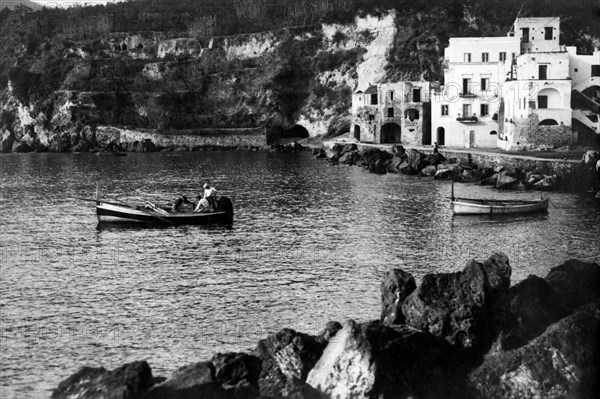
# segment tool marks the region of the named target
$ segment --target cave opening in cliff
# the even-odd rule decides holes
[[[401,142],[401,128],[398,124],[391,122],[393,123],[388,123],[384,124],[381,128],[380,143],[397,143]]]
[[[309,133],[307,129],[300,125],[294,125],[293,127],[284,131],[282,137],[285,138],[307,138],[309,137]]]

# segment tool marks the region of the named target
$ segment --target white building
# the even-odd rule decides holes
[[[597,49],[593,55],[578,55],[575,48],[560,45],[560,19],[556,17],[542,18],[517,18],[506,37],[491,37],[451,38],[444,57],[444,87],[432,95],[432,133],[437,144],[455,147],[498,147],[506,149],[516,147],[545,145],[560,146],[571,144],[597,144],[600,131],[598,116],[600,112],[600,53]]]
[[[503,109],[501,121],[499,147],[507,149],[515,146],[542,145],[549,145],[557,147],[570,144],[596,144],[599,136],[598,114],[600,113],[600,53],[596,50],[593,55],[578,55],[575,48],[560,45],[560,21],[558,17],[546,18],[517,18],[509,35],[518,38],[521,42],[521,54],[517,57],[514,75],[503,92]]]
[[[440,145],[456,147],[496,147],[499,128],[498,121],[499,110],[502,96],[502,85],[511,73],[511,61],[520,53],[520,43],[517,37],[472,37],[470,38],[451,38],[444,57],[444,87],[432,96],[432,131],[435,141]]]

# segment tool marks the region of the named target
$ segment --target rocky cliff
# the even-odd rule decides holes
[[[284,1],[250,0],[243,8],[238,0],[224,0],[223,7],[184,1],[173,4],[164,0],[138,0],[129,2],[64,10],[44,10],[32,13],[5,10],[0,13],[0,49],[3,55],[0,61],[0,129],[3,151],[47,150],[58,151],[97,147],[96,130],[98,126],[111,126],[124,129],[172,130],[218,128],[265,128],[269,138],[333,135],[349,131],[349,111],[352,91],[385,80],[440,80],[443,51],[449,36],[502,34],[508,30],[521,3],[516,1],[452,1],[429,4],[424,1],[374,1],[326,0],[319,7],[307,0]],[[578,45],[583,52],[596,44],[597,29],[585,25],[587,4],[565,7],[554,1],[542,13],[573,13],[563,23],[565,43]],[[541,12],[536,0],[522,12]]]

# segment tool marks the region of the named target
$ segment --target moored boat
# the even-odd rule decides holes
[[[520,200],[503,200],[481,199],[474,199],[454,198],[452,201],[452,209],[454,214],[459,215],[477,215],[486,214],[490,215],[547,212],[548,206],[548,199],[528,201]]]
[[[221,197],[217,199],[217,207],[215,211],[209,212],[171,212],[169,208],[159,207],[147,202],[144,206],[134,206],[122,203],[109,202],[100,200],[96,201],[96,211],[99,223],[139,224],[142,225],[199,225],[220,224],[229,225],[233,223],[233,207],[230,199],[226,197]]]
[[[549,198],[537,200],[511,200],[489,199],[459,198],[454,197],[454,184],[452,184],[452,194],[451,201],[453,214],[458,215],[496,215],[517,214],[543,212],[547,212],[548,206]]]

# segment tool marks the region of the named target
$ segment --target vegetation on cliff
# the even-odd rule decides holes
[[[351,94],[360,79],[358,66],[368,58],[367,49],[379,33],[376,29],[358,29],[355,17],[383,18],[395,9],[395,33],[386,51],[383,76],[376,75],[372,79],[409,80],[441,80],[443,50],[451,36],[505,35],[517,15],[554,15],[562,17],[562,42],[587,53],[597,44],[600,28],[595,22],[595,2],[587,0],[571,4],[556,0],[532,0],[523,5],[521,0],[466,1],[448,0],[431,3],[421,0],[292,0],[225,0],[218,2],[199,0],[170,1],[164,0],[133,0],[105,5],[41,10],[33,13],[5,9],[0,14],[0,89],[3,93],[0,114],[0,132],[8,132],[18,141],[25,136],[48,143],[54,135],[69,130],[79,130],[84,126],[111,125],[131,128],[180,129],[266,126],[284,132],[300,119],[315,124],[313,133],[341,134],[348,128]],[[369,75],[362,79],[374,82]]]

